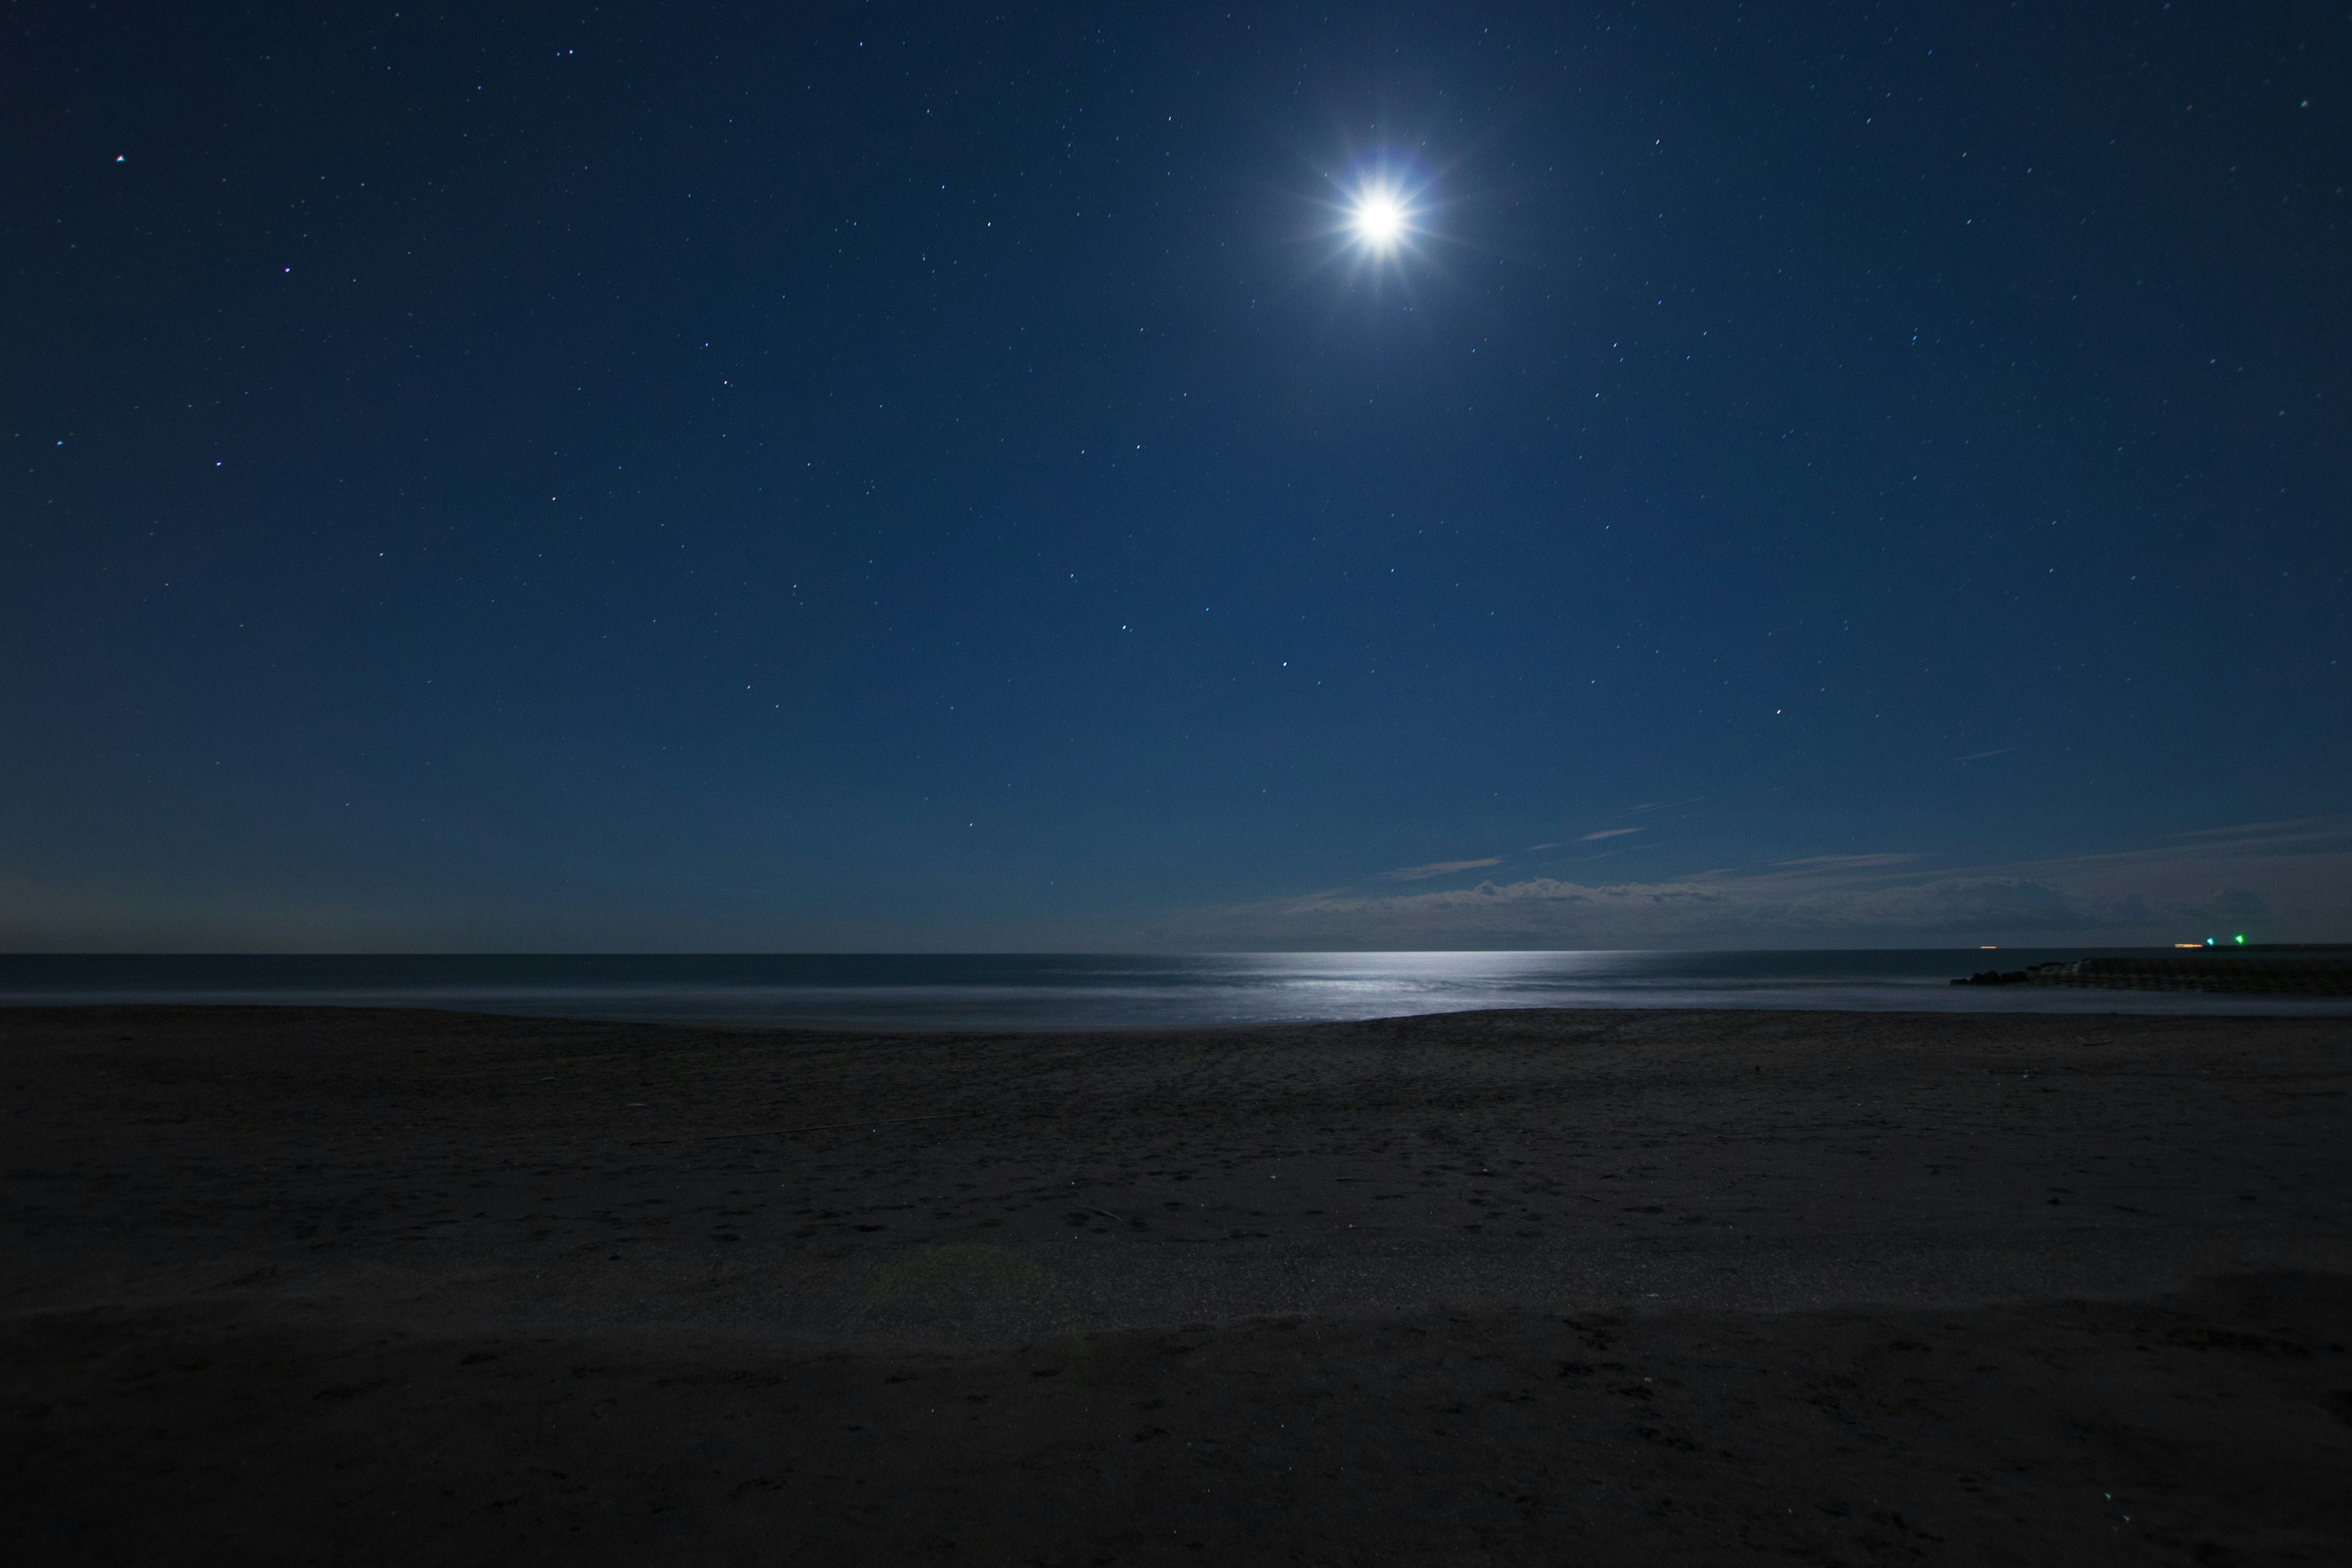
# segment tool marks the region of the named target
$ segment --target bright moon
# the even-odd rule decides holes
[[[1397,240],[1404,227],[1404,215],[1395,197],[1386,191],[1370,190],[1360,195],[1353,215],[1353,224],[1360,239],[1372,248],[1385,248]]]

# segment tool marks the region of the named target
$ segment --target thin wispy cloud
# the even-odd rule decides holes
[[[2015,746],[2010,746],[1967,754],[1955,758],[1955,762],[1965,763],[1987,759],[2013,752],[2022,748]]]
[[[1672,808],[1681,805],[1697,803],[1706,797],[1687,797],[1684,799],[1661,803],[1646,803],[1627,808],[1629,813],[1643,813]]]
[[[2345,819],[2324,817],[2305,817],[2193,830],[2171,836],[2175,838],[2221,840],[2228,839],[2285,842],[2336,838],[2344,836],[2348,827]]]
[[[1446,862],[1438,862],[1394,869],[1383,874],[1383,880],[1412,880],[1431,879],[1495,866],[1500,863],[1500,856]]]
[[[2352,816],[2209,830],[2160,846],[2015,863],[1933,867],[1906,854],[1809,857],[1750,870],[1714,870],[1650,881],[1582,883],[1545,877],[1417,892],[1330,891],[1172,914],[1151,927],[1150,940],[1214,949],[1727,947],[2011,944],[2034,942],[2158,946],[2224,924],[2279,941],[2326,941],[2352,927]]]
[[[1638,826],[1601,830],[1582,836],[1576,841],[1581,843],[1612,838],[1641,832],[1645,829]]]

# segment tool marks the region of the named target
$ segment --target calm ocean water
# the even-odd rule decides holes
[[[2156,1014],[2352,1013],[2352,1000],[2242,997],[2119,991],[1951,987],[1954,975],[2131,949],[2007,949],[1694,952],[1593,952],[1307,953],[1165,956],[910,954],[830,955],[100,956],[0,954],[0,1005],[138,1002],[425,1007],[509,1014],[618,1019],[802,1020],[898,1027],[1058,1028],[1339,1020],[1501,1007],[1735,1007]]]

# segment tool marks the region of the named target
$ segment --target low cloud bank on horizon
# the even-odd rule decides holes
[[[1894,852],[1815,857],[1641,881],[1582,884],[1541,875],[1412,891],[1393,884],[1467,876],[1504,864],[1505,857],[1465,858],[1373,874],[1360,887],[1118,918],[1034,917],[985,924],[948,912],[785,910],[743,893],[607,905],[539,897],[406,890],[335,900],[177,896],[127,884],[47,885],[0,876],[0,951],[95,952],[1042,952],[1848,947],[2018,945],[2156,945],[2245,931],[2256,941],[2352,941],[2352,817],[2327,817],[2186,832],[2151,848],[1974,867]]]
[[[1542,877],[1414,893],[1328,891],[1192,911],[1148,925],[1139,933],[1149,944],[1207,948],[1551,948],[1655,946],[1887,945],[1907,938],[1927,945],[2032,942],[2157,945],[2255,927],[2262,941],[2341,940],[2352,936],[2352,820],[2326,818],[2200,831],[2152,848],[1969,868],[1918,869],[1914,855],[1874,854],[1785,862],[1762,871],[1716,870],[1654,882],[1585,884]]]

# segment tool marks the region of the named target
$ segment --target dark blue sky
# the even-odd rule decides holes
[[[252,9],[16,5],[7,15],[0,509],[0,942],[24,947],[790,948],[1205,945],[1762,945],[2197,936],[2210,918],[2283,938],[2339,936],[2352,910],[2347,707],[2352,24],[2339,7],[2153,4],[2057,7],[1805,5],[1064,9],[982,16],[891,5]],[[1420,189],[1412,243],[1383,258],[1355,245],[1339,209],[1381,173]]]

